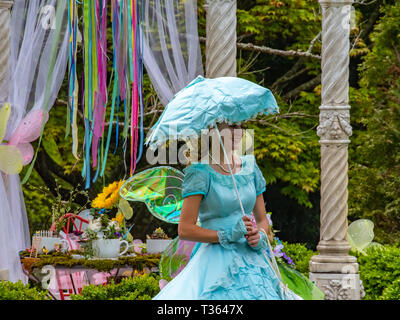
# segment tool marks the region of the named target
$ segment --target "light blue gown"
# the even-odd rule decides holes
[[[164,287],[154,299],[171,300],[280,300],[278,280],[266,261],[262,252],[253,250],[244,238],[235,244],[233,249],[227,249],[217,243],[199,243],[195,248],[195,252],[187,265],[177,276]],[[203,195],[199,210],[199,219],[202,227],[213,230],[218,230],[233,227],[242,216],[240,206],[234,188],[231,176],[220,174],[207,164],[196,162],[183,169],[185,176],[182,188],[182,198],[199,193]],[[252,155],[241,156],[242,162],[242,169],[234,175],[245,213],[250,215],[255,205],[256,197],[266,190],[266,182]],[[299,298],[293,292],[293,299]]]

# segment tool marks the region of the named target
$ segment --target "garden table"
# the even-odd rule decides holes
[[[50,296],[56,300],[68,300],[71,294],[80,294],[84,286],[91,285],[104,285],[111,279],[117,279],[117,277],[129,277],[145,273],[158,272],[158,265],[161,255],[159,254],[152,254],[150,255],[138,255],[135,257],[124,257],[120,259],[98,259],[94,260],[80,259],[73,259],[67,255],[55,257],[48,256],[36,258],[21,257],[21,262],[23,266],[23,270],[30,280],[42,284],[42,287],[48,289]]]

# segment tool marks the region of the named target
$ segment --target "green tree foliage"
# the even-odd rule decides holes
[[[349,213],[352,219],[361,218],[369,218],[374,222],[376,238],[378,242],[394,243],[400,241],[400,3],[397,2],[393,5],[381,7],[382,17],[376,25],[370,39],[374,46],[365,57],[359,69],[360,75],[360,88],[352,91],[351,95],[353,132],[352,142],[350,146],[349,197]]]
[[[255,1],[247,1],[239,3],[238,12],[238,33],[246,35],[254,35],[255,44],[269,45],[274,42],[278,41],[283,44],[278,48],[282,49],[308,50],[307,43],[319,33],[321,17],[319,13],[319,6],[318,2],[310,0],[283,0],[281,1],[261,0]]]
[[[320,101],[320,60],[289,55],[271,55],[239,50],[238,55],[238,75],[270,88],[277,99],[280,110],[279,116],[262,116],[246,124],[247,128],[254,129],[255,141],[254,150],[258,164],[263,173],[268,185],[267,190],[264,196],[268,211],[272,211],[275,227],[281,231],[280,238],[292,242],[298,241],[306,242],[312,247],[316,245],[318,240],[319,212],[319,140],[315,129],[318,124],[318,117]],[[321,44],[318,37],[321,19],[318,2],[312,1],[294,1],[288,0],[280,1],[258,0],[238,3],[238,41],[262,47],[268,47],[285,51],[292,50],[320,54]],[[244,67],[253,60],[250,66]]]

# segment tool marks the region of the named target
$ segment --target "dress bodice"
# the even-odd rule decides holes
[[[182,196],[184,198],[190,195],[199,194],[203,195],[199,210],[199,219],[202,227],[213,230],[219,230],[234,225],[242,215],[240,205],[234,187],[231,175],[224,175],[214,170],[209,164],[196,162],[183,169],[185,175],[182,187]],[[265,191],[266,186],[266,182],[260,170],[257,166],[254,155],[245,155],[241,156],[242,164],[241,170],[234,174],[236,184],[245,213],[250,216],[254,206],[258,195]]]

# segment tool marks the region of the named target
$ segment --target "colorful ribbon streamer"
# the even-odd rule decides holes
[[[82,175],[85,179],[85,189],[89,188],[91,183],[91,162],[93,167],[97,169],[92,181],[95,182],[99,176],[103,177],[106,167],[114,124],[116,117],[115,142],[115,154],[119,145],[119,125],[120,101],[124,106],[124,128],[122,135],[125,141],[122,145],[125,154],[128,136],[130,134],[130,151],[131,155],[130,168],[131,175],[135,172],[136,166],[142,156],[144,132],[143,127],[143,69],[142,48],[139,29],[141,15],[139,0],[88,0],[81,3],[75,0],[69,0],[68,28],[69,34],[69,75],[68,79],[69,105],[68,121],[72,127],[73,155],[78,159],[78,131],[77,124],[78,102],[77,49],[79,40],[78,13],[78,6],[81,5],[83,10],[83,51],[84,69],[82,82],[84,86],[83,95],[83,111],[85,128],[84,149],[84,161]],[[107,34],[108,8],[111,12],[113,65],[111,78],[107,78]],[[104,137],[105,123],[108,101],[108,90],[112,87],[111,107],[109,113],[108,136]],[[70,129],[68,125],[65,136],[69,136]],[[127,88],[132,88],[132,92],[128,92]],[[139,107],[141,119],[139,124]]]

